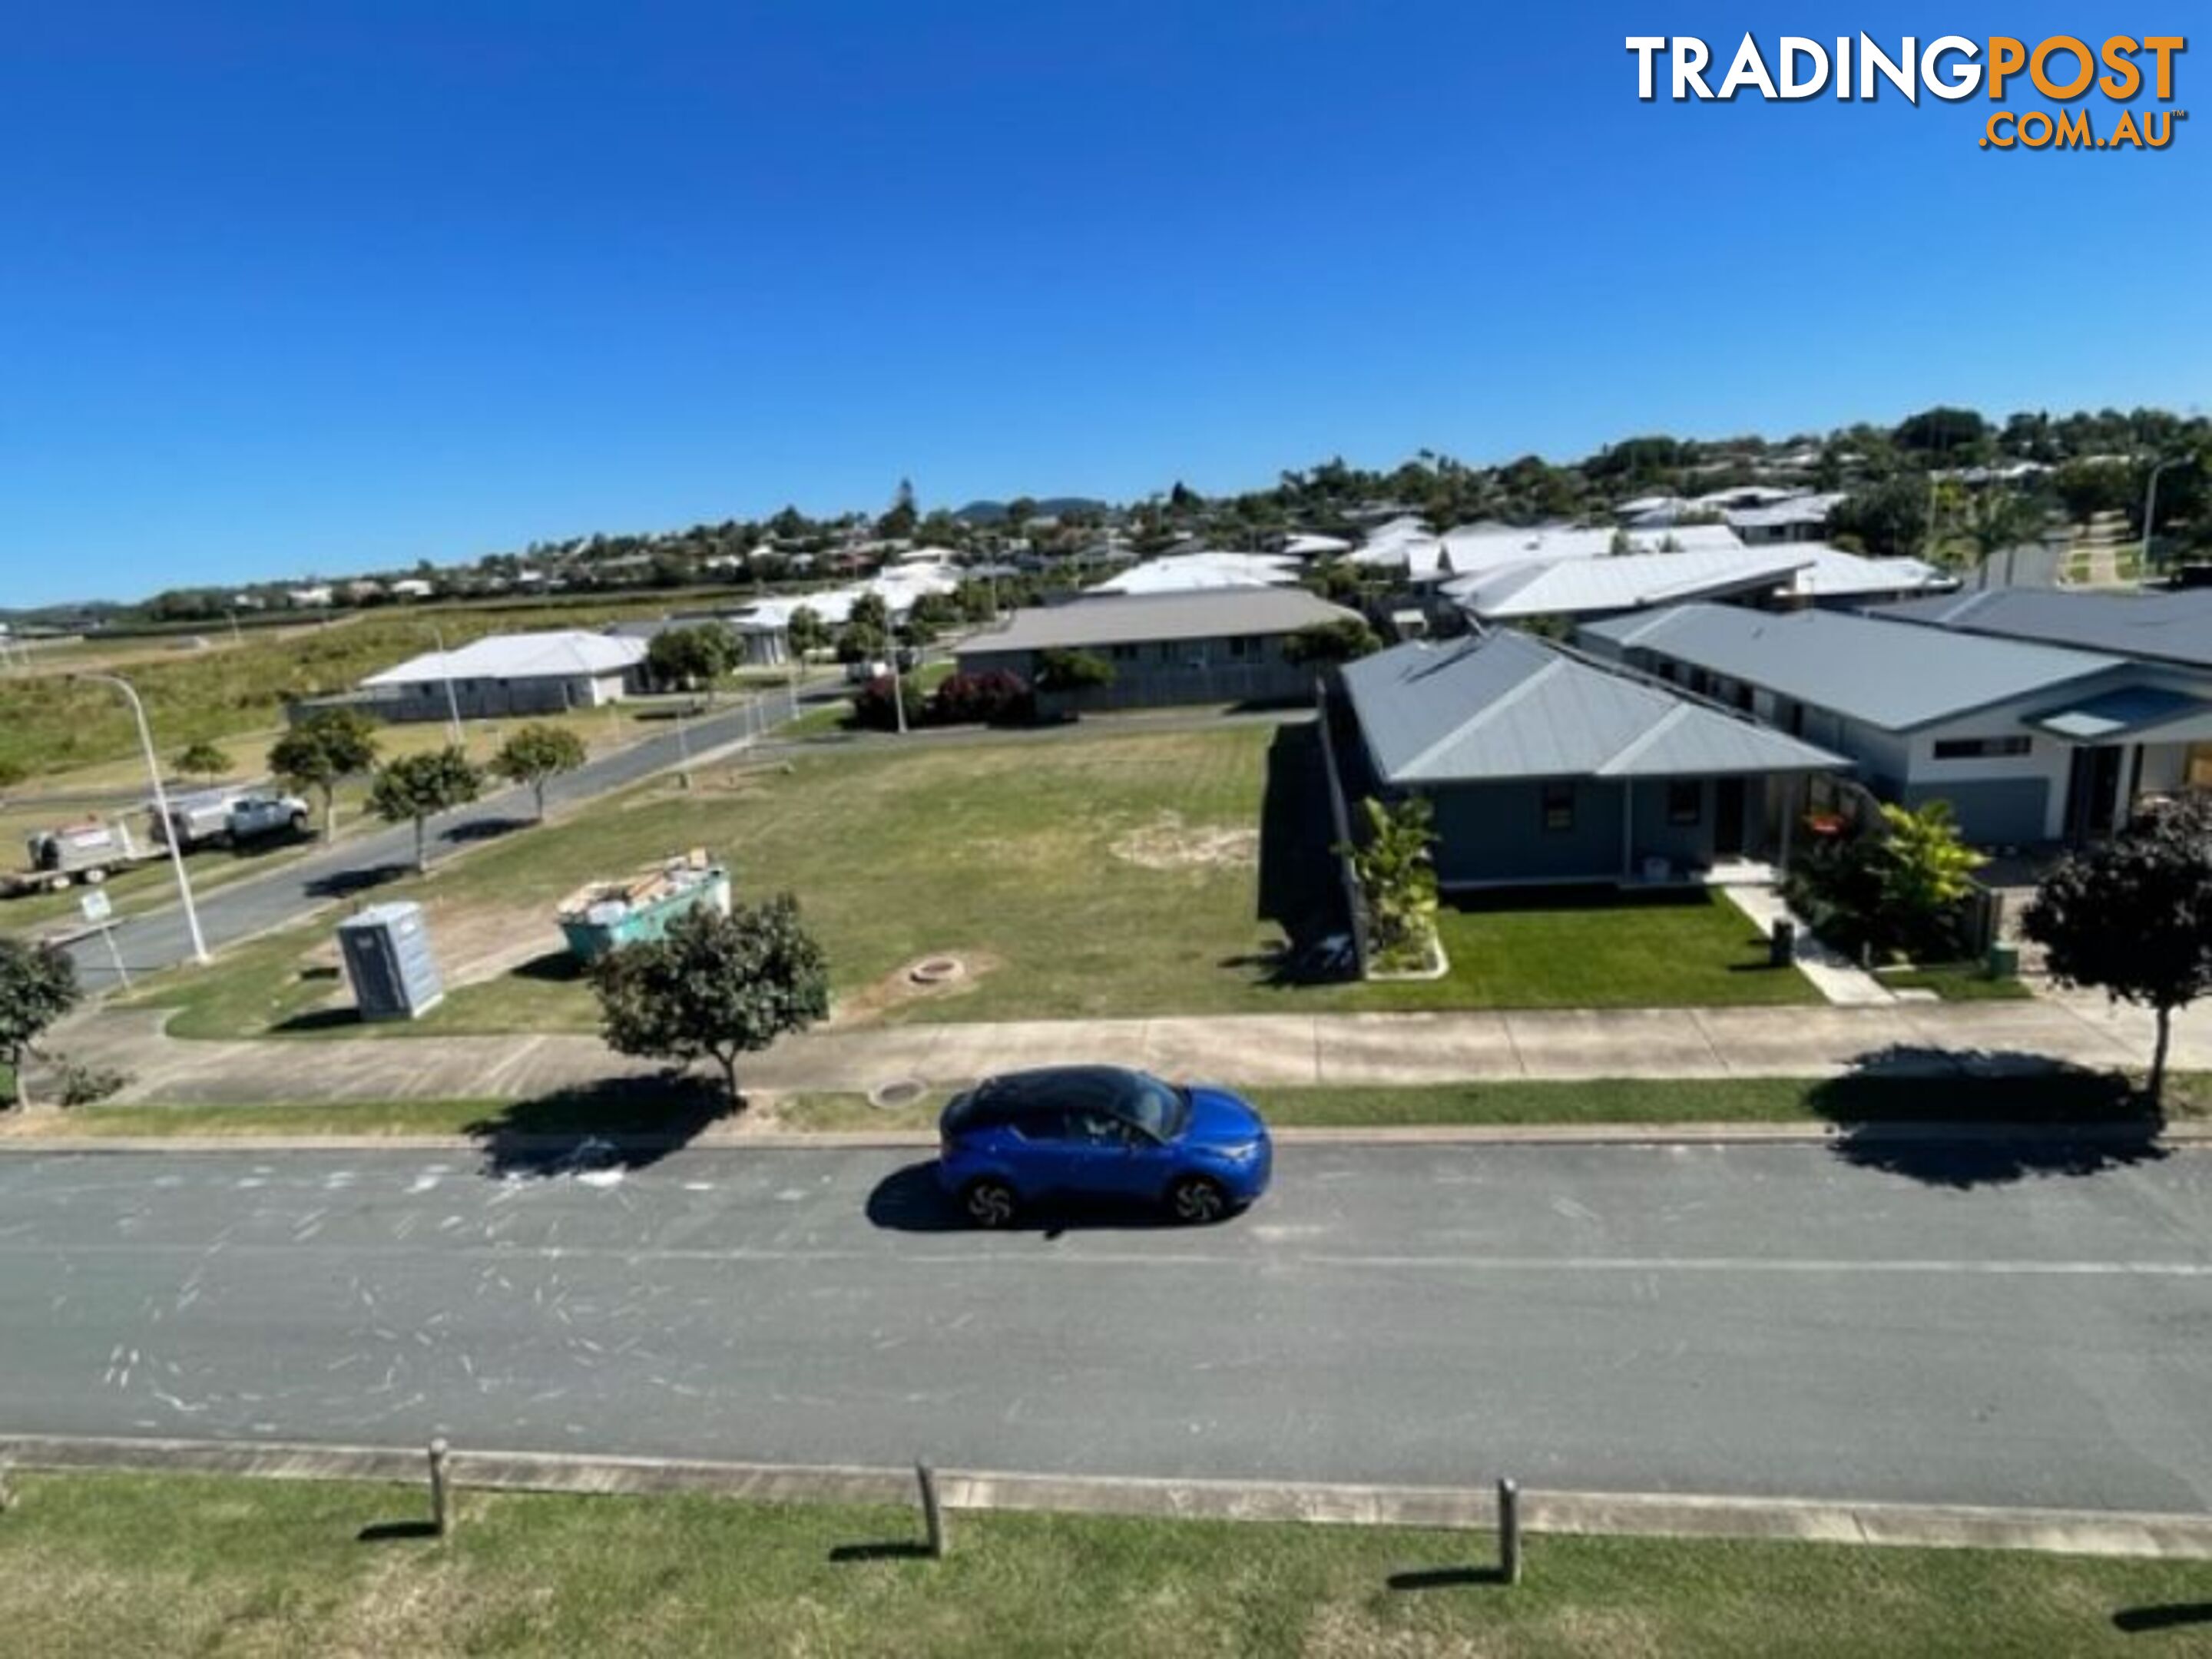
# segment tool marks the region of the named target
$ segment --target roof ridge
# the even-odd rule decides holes
[[[1643,732],[1594,769],[1595,775],[1609,775],[1626,765],[1665,733],[1683,723],[1696,711],[1688,702],[1678,702]]]
[[[1516,704],[1538,686],[1565,670],[1565,660],[1553,655],[1534,671],[1468,720],[1452,726],[1395,770],[1397,777],[1406,777],[1436,757],[1445,747],[1482,726],[1504,709]],[[1504,639],[1507,635],[1492,635],[1492,639]]]

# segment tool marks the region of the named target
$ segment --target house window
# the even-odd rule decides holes
[[[1575,789],[1571,782],[1543,784],[1541,791],[1542,828],[1548,832],[1571,831],[1574,824]]]
[[[1938,739],[1933,745],[1934,758],[1940,760],[1957,760],[2021,756],[2030,752],[2033,742],[2027,735],[2009,735],[1992,738]]]
[[[1702,820],[1703,784],[1697,781],[1671,781],[1667,784],[1666,799],[1667,821],[1670,825],[1689,827],[1697,825]]]
[[[1261,640],[1249,636],[1238,636],[1228,640],[1228,653],[1231,659],[1243,659],[1261,655]]]
[[[1139,656],[1139,647],[1133,644],[1122,643],[1110,646],[1110,658],[1115,661],[1134,661]]]
[[[1174,643],[1161,643],[1157,647],[1158,661],[1172,665],[1177,662],[1182,647]]]
[[[2185,775],[2185,786],[2193,789],[2212,789],[2212,743],[2191,744],[2187,751]]]

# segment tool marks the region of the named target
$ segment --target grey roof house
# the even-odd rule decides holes
[[[2124,656],[2146,663],[2168,663],[2212,673],[2212,588],[2153,594],[2112,593],[2021,587],[1988,589],[1937,599],[1916,599],[1875,608],[1869,614],[1973,634],[2036,641]]]
[[[1360,620],[1356,612],[1325,602],[1300,587],[1267,587],[1119,598],[1085,598],[1066,605],[1018,611],[1000,629],[970,635],[954,648],[962,673],[1006,672],[1034,684],[1045,653],[1055,651],[1083,652],[1104,659],[1115,671],[1113,684],[1080,693],[1081,707],[1100,708],[1310,699],[1316,670],[1289,660],[1283,648],[1288,637],[1314,625]]]
[[[1621,884],[1679,880],[1726,860],[1784,853],[1808,775],[1846,769],[1844,757],[1764,726],[1742,714],[1510,629],[1440,644],[1413,641],[1346,665],[1343,699],[1358,739],[1343,757],[1347,795],[1425,796],[1435,810],[1438,884],[1447,890],[1538,884]]]
[[[1773,727],[1849,756],[1875,794],[1911,805],[1933,798],[1949,800],[1967,837],[1988,844],[2021,844],[2095,836],[2125,821],[2141,799],[2186,787],[2191,758],[2212,736],[2212,689],[2191,672],[2106,653],[1935,629],[1892,619],[1817,611],[1774,615],[1708,604],[1589,623],[1577,632],[1583,644],[1744,710]]]

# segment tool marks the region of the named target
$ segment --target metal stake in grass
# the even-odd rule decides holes
[[[8,1480],[8,1468],[3,1465],[0,1465],[0,1512],[4,1512],[13,1506],[14,1500],[13,1493]]]
[[[917,1462],[916,1472],[927,1540],[926,1549],[932,1559],[942,1559],[946,1553],[947,1542],[940,1501],[933,1470],[927,1462]]]
[[[1519,1584],[1522,1576],[1522,1541],[1519,1488],[1514,1479],[1499,1479],[1497,1486],[1497,1503],[1499,1556],[1498,1572],[1501,1581],[1509,1585]]]
[[[441,1538],[447,1535],[450,1528],[448,1443],[442,1436],[432,1439],[428,1448],[433,1526],[435,1534]]]

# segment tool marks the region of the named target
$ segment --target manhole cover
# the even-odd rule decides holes
[[[897,1110],[912,1105],[922,1098],[927,1092],[927,1086],[921,1079],[903,1079],[881,1085],[870,1091],[866,1097],[872,1107],[883,1110]]]
[[[923,985],[934,985],[948,982],[961,977],[965,969],[958,959],[946,956],[936,956],[925,958],[908,969],[908,977],[914,982]]]

